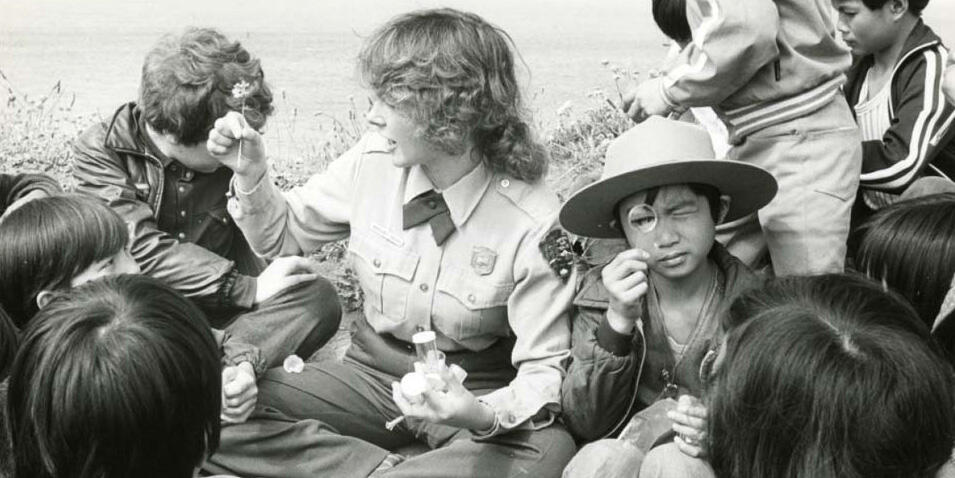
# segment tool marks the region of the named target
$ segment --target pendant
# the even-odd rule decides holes
[[[670,371],[665,368],[661,370],[661,377],[664,382],[664,387],[662,393],[663,398],[668,398],[677,399],[679,392],[679,388],[674,382],[673,377]]]

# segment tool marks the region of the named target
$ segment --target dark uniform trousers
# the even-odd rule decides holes
[[[259,381],[259,408],[247,423],[223,427],[219,449],[203,467],[205,472],[268,477],[367,477],[391,451],[417,442],[425,444],[431,450],[410,458],[375,477],[558,477],[576,450],[573,440],[562,424],[556,423],[538,430],[517,430],[490,437],[476,438],[467,430],[410,419],[404,421],[391,432],[384,427],[384,423],[402,414],[391,398],[391,383],[398,380],[414,360],[414,352],[373,332],[362,318],[356,322],[352,345],[342,363],[307,364],[302,373],[293,374],[280,369],[273,369]],[[514,373],[507,350],[511,344],[505,343],[477,353],[448,353],[448,362],[462,365],[470,373],[464,385],[478,396],[507,385]]]

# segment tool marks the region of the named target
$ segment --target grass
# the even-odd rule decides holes
[[[7,98],[0,108],[0,171],[7,173],[42,172],[54,177],[69,191],[72,187],[70,172],[72,157],[70,142],[88,126],[101,119],[94,115],[80,115],[73,110],[75,95],[64,92],[58,81],[45,96],[31,98],[17,90],[0,70],[0,89],[6,90]],[[594,179],[602,168],[604,154],[609,143],[632,124],[616,107],[607,92],[594,89],[580,110],[568,102],[559,109],[556,124],[547,126],[538,125],[538,130],[553,158],[546,182],[564,199],[576,189]],[[292,115],[280,124],[270,124],[271,134],[279,146],[276,156],[284,159],[273,164],[274,177],[280,188],[287,189],[303,183],[356,143],[365,129],[363,115],[352,98],[352,106],[343,119],[321,114],[310,117],[300,116],[294,105],[281,105]],[[346,256],[347,242],[340,241],[327,244],[311,256],[322,264],[322,271],[338,288],[346,313],[360,309],[362,297],[354,274],[347,265]],[[306,130],[319,133],[307,135],[319,140],[302,140],[300,132]],[[617,78],[624,74],[634,75],[605,64]],[[286,101],[283,91],[279,101]]]

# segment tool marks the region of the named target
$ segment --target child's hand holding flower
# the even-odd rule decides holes
[[[267,170],[267,155],[264,141],[259,133],[249,125],[240,112],[231,111],[217,120],[209,134],[206,146],[210,154],[218,158],[221,163],[234,171],[240,188],[244,190],[251,190]],[[237,157],[240,140],[242,145],[241,151],[243,160],[239,162]]]

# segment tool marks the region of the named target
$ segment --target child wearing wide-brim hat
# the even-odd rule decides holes
[[[718,345],[719,311],[736,292],[758,285],[759,278],[714,240],[716,224],[749,215],[768,203],[778,190],[772,174],[754,165],[715,158],[707,132],[694,124],[652,117],[617,138],[608,149],[602,178],[574,194],[561,209],[560,222],[570,233],[595,238],[626,238],[630,247],[607,263],[584,274],[575,300],[573,358],[562,388],[564,422],[579,441],[607,438],[583,448],[568,467],[568,476],[593,476],[635,466],[649,449],[672,428],[678,445],[688,454],[702,454],[706,411],[697,398],[704,388],[701,366],[707,353]]]

